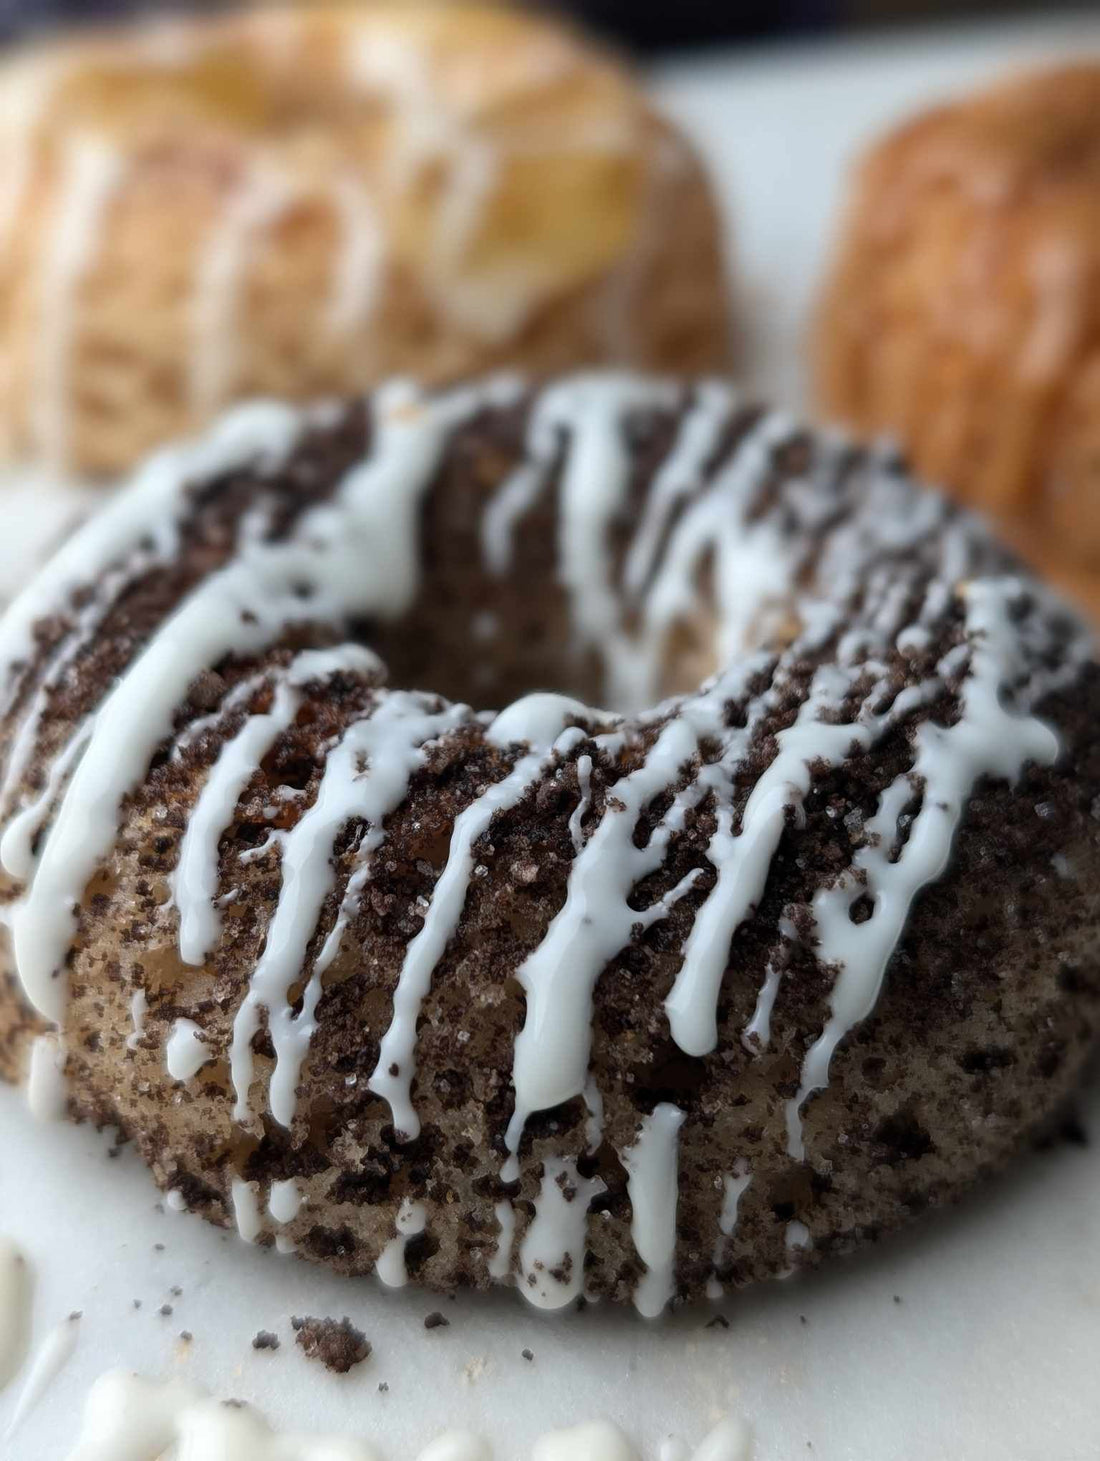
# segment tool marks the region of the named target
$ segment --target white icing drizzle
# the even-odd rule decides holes
[[[56,467],[64,463],[68,455],[69,417],[74,387],[69,375],[73,356],[73,332],[80,288],[98,253],[99,235],[108,208],[123,175],[123,158],[101,136],[83,133],[69,139],[62,162],[65,173],[54,223],[47,243],[42,277],[36,388],[32,414],[32,425],[37,452]]]
[[[212,1059],[212,1053],[205,1041],[200,1027],[191,1019],[179,1018],[174,1021],[165,1049],[166,1066],[169,1074],[175,1081],[186,1082],[194,1078],[200,1069]]]
[[[132,1029],[126,1040],[126,1048],[132,1051],[138,1048],[145,1032],[145,1019],[148,1007],[146,990],[142,987],[137,989],[132,993],[130,1001],[130,1012]]]
[[[376,1263],[376,1275],[389,1288],[405,1287],[408,1281],[405,1253],[409,1239],[425,1231],[427,1222],[427,1212],[422,1204],[406,1197],[402,1202],[395,1220],[396,1234],[385,1246]]]
[[[418,1136],[421,1124],[412,1106],[410,1094],[417,1019],[433,973],[455,931],[465,903],[474,864],[473,845],[487,831],[496,813],[515,807],[545,771],[551,758],[565,755],[584,734],[573,727],[562,733],[549,752],[534,751],[520,758],[509,775],[485,791],[462,812],[455,821],[445,867],[434,888],[423,925],[408,946],[395,989],[392,1020],[381,1042],[378,1063],[370,1079],[370,1088],[388,1101],[400,1140]],[[494,739],[492,727],[486,738]]]
[[[420,1454],[417,1461],[492,1461],[492,1452],[484,1440],[471,1433],[457,1430],[447,1432],[432,1441]]]
[[[10,1440],[41,1401],[74,1352],[79,1337],[80,1313],[73,1313],[51,1330],[35,1352],[4,1436]]]
[[[340,336],[362,329],[370,319],[382,282],[386,251],[385,237],[378,212],[365,189],[354,176],[344,175],[334,181],[331,194],[342,234],[342,244],[337,254],[331,292],[324,314],[324,324],[329,333]]]
[[[186,1210],[186,1200],[181,1190],[176,1188],[168,1189],[168,1191],[165,1196],[165,1206],[167,1211],[171,1213],[179,1213]]]
[[[728,1417],[718,1423],[692,1455],[692,1461],[749,1461],[752,1448],[751,1434],[746,1424],[738,1418]]]
[[[241,298],[255,238],[282,215],[294,195],[291,183],[268,159],[261,158],[253,165],[208,236],[197,262],[194,293],[191,303],[193,340],[190,364],[190,392],[192,409],[199,420],[206,418],[235,390]]]
[[[4,1389],[15,1376],[23,1361],[29,1342],[33,1279],[29,1263],[20,1248],[7,1238],[0,1236],[0,1392]]]
[[[494,1212],[500,1231],[496,1248],[488,1263],[489,1275],[500,1282],[512,1276],[514,1267],[513,1256],[516,1220],[512,1203],[506,1200],[500,1200],[494,1206]]]
[[[389,1102],[397,1134],[413,1137],[416,1025],[470,895],[478,838],[564,760],[575,755],[579,797],[567,824],[573,850],[563,897],[542,938],[514,972],[527,1004],[513,1054],[514,1107],[502,1177],[518,1180],[520,1142],[529,1116],[583,1096],[591,1146],[602,1138],[602,1097],[590,1068],[594,990],[604,970],[638,934],[694,895],[666,1012],[673,1040],[691,1057],[715,1050],[722,981],[736,974],[738,930],[757,912],[784,831],[796,831],[815,776],[871,749],[912,717],[912,760],[855,838],[850,869],[812,897],[819,959],[837,970],[828,1013],[787,1111],[791,1155],[802,1156],[801,1107],[825,1083],[834,1048],[871,1010],[916,893],[944,870],[965,800],[981,774],[1014,779],[1028,760],[1047,765],[1057,753],[1056,736],[1029,713],[1044,692],[1071,681],[1084,652],[1075,642],[1048,671],[1042,619],[1012,614],[1019,586],[974,572],[984,551],[972,528],[868,459],[847,504],[842,445],[827,437],[801,476],[781,480],[782,513],[757,501],[797,429],[782,416],[761,416],[716,463],[740,405],[727,389],[586,376],[552,386],[533,401],[524,460],[487,509],[482,548],[491,567],[508,568],[513,526],[560,466],[560,575],[568,593],[576,650],[609,658],[616,701],[631,705],[656,685],[671,626],[716,608],[727,667],[693,694],[626,720],[555,694],[527,695],[492,719],[425,695],[381,689],[379,663],[364,649],[314,651],[253,676],[175,742],[206,728],[234,725],[198,794],[172,880],[184,960],[203,964],[219,936],[219,844],[258,764],[295,718],[306,682],[343,672],[364,679],[364,707],[329,747],[313,800],[250,855],[279,858],[280,893],[246,995],[235,1015],[229,1059],[239,1122],[255,1118],[253,1040],[265,1017],[276,1055],[267,1094],[273,1118],[289,1127],[327,970],[384,849],[386,818],[401,806],[433,743],[463,727],[504,753],[501,774],[457,814],[445,864],[403,957],[371,1087]],[[194,677],[226,654],[261,654],[297,622],[401,615],[417,596],[419,506],[455,427],[483,406],[513,405],[524,388],[510,377],[430,398],[398,383],[373,398],[369,454],[280,541],[268,541],[264,506],[239,526],[238,555],[185,598],[60,754],[66,765],[44,795],[37,866],[25,836],[11,856],[30,882],[12,917],[17,966],[31,1000],[55,1019],[63,1013],[63,968],[81,895],[115,838],[120,804],[141,781]],[[141,553],[150,565],[174,551],[189,482],[255,458],[277,465],[310,417],[263,406],[236,413],[200,443],[159,456],[132,488],[63,550],[0,624],[0,661],[17,693],[38,620],[67,610],[74,590]],[[603,1186],[579,1179],[573,1159],[538,1150],[543,1175],[535,1215],[516,1250],[512,1204],[496,1204],[501,1236],[489,1272],[504,1280],[517,1268],[531,1302],[554,1308],[582,1292],[587,1208]],[[677,1109],[661,1105],[626,1152],[635,1245],[647,1270],[635,1301],[655,1314],[674,1288]],[[686,407],[624,554],[613,552],[637,467],[628,419],[638,411],[666,413]],[[967,637],[922,679],[897,692],[889,661],[898,644],[918,653],[940,632],[962,582]],[[796,934],[790,909],[779,920],[744,1042],[756,1054],[769,1044],[773,1006]],[[705,861],[636,909],[638,885],[662,870],[694,810],[714,821]],[[377,1267],[385,1282],[405,1281],[404,1244],[426,1214],[410,1197]],[[46,701],[28,695],[31,721],[4,788],[10,800],[33,761]],[[256,1189],[236,1177],[232,1196],[242,1234],[257,1237],[263,1226]],[[736,1167],[726,1181],[720,1228],[728,1238],[749,1173]],[[958,686],[959,720],[945,727],[915,714]],[[89,606],[45,671],[94,630],[99,606]],[[593,780],[606,757],[628,766],[594,807]],[[301,793],[274,786],[267,798],[272,819]],[[339,869],[332,852],[349,826],[357,838]],[[180,1027],[182,1068],[197,1041]],[[865,898],[873,915],[857,924],[850,911]],[[768,740],[763,770],[749,761]]]
[[[654,1318],[661,1314],[675,1292],[676,1215],[678,1198],[678,1148],[679,1132],[685,1118],[684,1112],[669,1103],[662,1103],[643,1121],[640,1133],[634,1144],[621,1154],[628,1176],[627,1188],[632,1207],[631,1231],[636,1251],[646,1270],[634,1293],[634,1305],[644,1318]]]
[[[218,885],[218,844],[249,781],[278,738],[292,725],[301,703],[301,688],[312,680],[323,680],[342,671],[371,674],[382,670],[377,658],[367,650],[351,645],[332,650],[303,652],[296,657],[275,689],[270,711],[247,718],[238,734],[226,742],[205,783],[189,819],[170,886],[180,913],[179,954],[187,964],[202,965],[217,940],[221,924],[216,904]]]
[[[232,1207],[239,1236],[247,1243],[255,1243],[263,1231],[263,1222],[260,1204],[258,1183],[246,1181],[235,1175],[231,1178],[230,1191]]]
[[[205,581],[175,612],[98,708],[91,739],[67,786],[25,898],[14,910],[12,925],[17,964],[29,997],[49,1018],[60,1019],[64,1005],[64,983],[59,977],[81,893],[116,834],[118,806],[144,773],[155,747],[170,732],[172,716],[195,675],[225,654],[257,652],[293,620],[361,611],[400,613],[413,596],[417,580],[415,508],[438,462],[450,428],[494,392],[491,382],[484,395],[474,389],[426,400],[400,382],[375,397],[374,451],[368,460],[349,474],[331,501],[305,514],[292,542],[255,546]],[[251,433],[222,431],[211,438],[212,451],[185,454],[167,466],[193,470],[214,460],[215,469],[240,458],[242,442],[251,445]],[[277,443],[288,446],[285,417],[298,425],[300,414],[266,407],[284,422]],[[62,554],[67,570],[86,534],[78,533]],[[23,595],[15,606],[17,627],[23,628],[26,608]],[[41,585],[30,591],[37,603],[45,594]],[[298,591],[304,583],[314,590],[305,599]],[[172,476],[172,497],[182,483]]]
[[[600,1178],[581,1179],[572,1158],[551,1158],[544,1159],[542,1182],[533,1217],[524,1235],[519,1251],[520,1291],[533,1306],[543,1309],[560,1309],[583,1293],[588,1208],[594,1199],[607,1189]]]
[[[67,1099],[67,1085],[65,1075],[66,1056],[62,1037],[57,1032],[47,1032],[37,1036],[31,1043],[26,1088],[27,1106],[36,1120],[50,1122],[58,1120],[65,1114]]]
[[[270,1083],[270,1109],[276,1120],[288,1127],[293,1119],[299,1073],[315,1027],[314,1014],[322,987],[316,971],[306,987],[301,1013],[295,1018],[286,996],[301,971],[309,943],[335,879],[330,854],[336,834],[356,816],[370,824],[358,853],[368,858],[382,842],[384,818],[397,807],[406,794],[412,773],[423,761],[427,745],[463,720],[465,707],[427,708],[431,701],[411,693],[390,692],[367,718],[353,723],[329,753],[315,802],[283,840],[282,870],[283,888],[247,993],[234,1022],[231,1062],[238,1120],[247,1117],[253,1068],[252,1040],[259,1026],[259,1009],[265,1008],[277,1062]]]
[[[853,868],[833,888],[821,889],[814,899],[820,961],[838,967],[827,1024],[804,1058],[799,1092],[788,1105],[788,1144],[792,1156],[803,1156],[801,1111],[809,1095],[827,1085],[830,1061],[839,1043],[875,1006],[887,967],[919,890],[945,872],[956,830],[972,788],[982,774],[1015,781],[1028,761],[1050,766],[1058,756],[1059,744],[1055,731],[1034,716],[1005,706],[1004,695],[1021,669],[1019,643],[1008,614],[1020,585],[1011,580],[973,580],[963,589],[971,669],[961,688],[961,717],[949,728],[927,720],[916,729],[913,767],[883,792],[876,815],[867,826],[868,839],[853,858]],[[921,785],[924,796],[907,838],[893,862],[899,817]],[[871,899],[872,915],[858,924],[849,915],[862,896]]]
[[[732,1174],[727,1174],[723,1180],[723,1202],[719,1222],[720,1233],[727,1238],[732,1236],[736,1229],[739,1206],[741,1198],[751,1183],[751,1169],[746,1159],[741,1159]]]

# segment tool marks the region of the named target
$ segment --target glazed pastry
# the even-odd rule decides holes
[[[995,516],[1019,545],[1100,611],[1100,349],[1100,65],[1083,63],[1008,80],[991,89],[917,118],[876,145],[862,163],[817,321],[815,356],[817,396],[824,412],[865,429],[894,433],[924,476]]]
[[[533,1303],[558,1307],[585,1293],[633,1301],[642,1312],[822,1260],[949,1198],[1010,1157],[1071,1091],[1097,1026],[1099,678],[1084,631],[969,517],[912,484],[896,460],[743,404],[726,385],[590,374],[530,390],[510,376],[431,395],[398,383],[346,408],[239,407],[194,446],[161,453],[56,556],[0,621],[3,893],[11,938],[2,1050],[9,1075],[65,1058],[71,1113],[118,1127],[135,1141],[172,1203],[342,1270],[449,1288],[514,1282]]]
[[[500,364],[543,372],[604,361],[690,372],[725,365],[729,340],[719,225],[707,183],[685,141],[652,111],[628,71],[570,31],[549,21],[488,5],[367,4],[338,9],[301,7],[166,23],[47,44],[0,67],[0,432],[3,454],[93,476],[115,473],[151,449],[195,429],[233,399],[260,394],[303,399],[350,391],[394,373],[437,382]]]

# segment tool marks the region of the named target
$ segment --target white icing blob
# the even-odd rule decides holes
[[[166,1066],[169,1074],[175,1081],[186,1082],[192,1079],[204,1065],[211,1060],[212,1054],[203,1037],[201,1029],[194,1021],[180,1017],[173,1024],[165,1049]]]
[[[148,1009],[147,995],[144,988],[137,988],[130,997],[130,1012],[132,1029],[126,1040],[127,1049],[136,1050],[144,1035],[145,1029],[145,1019]]]
[[[494,1212],[500,1231],[496,1248],[488,1263],[489,1275],[499,1281],[507,1279],[513,1273],[513,1255],[516,1220],[512,1203],[506,1200],[500,1200],[494,1206]]]
[[[418,1461],[491,1461],[492,1455],[490,1448],[482,1439],[468,1432],[460,1431],[450,1431],[433,1440],[419,1455]]]
[[[366,1443],[349,1439],[279,1435],[249,1406],[228,1405],[206,1398],[198,1388],[181,1380],[154,1382],[118,1370],[100,1376],[86,1398],[79,1438],[66,1461],[153,1461],[170,1454],[177,1461],[381,1461],[377,1452]]]
[[[532,1461],[638,1461],[638,1454],[620,1429],[609,1421],[590,1422],[542,1436],[536,1443],[532,1453]]]
[[[572,1159],[549,1158],[544,1161],[542,1182],[533,1217],[521,1243],[519,1252],[520,1290],[528,1301],[538,1309],[561,1309],[583,1292],[588,1208],[593,1200],[607,1189],[599,1178],[581,1178]]]
[[[692,1461],[748,1461],[752,1451],[751,1434],[744,1422],[736,1418],[725,1418],[712,1430],[692,1455]]]

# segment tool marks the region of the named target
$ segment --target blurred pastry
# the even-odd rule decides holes
[[[0,69],[0,431],[4,456],[94,475],[117,473],[153,446],[198,427],[232,399],[256,394],[300,398],[357,390],[381,377],[407,373],[432,383],[503,362],[538,372],[603,360],[682,372],[721,367],[729,356],[720,228],[707,182],[684,140],[652,111],[627,70],[559,24],[494,7],[383,4],[344,9],[260,10],[223,18],[166,22],[44,44]]]
[[[888,431],[900,439],[923,475],[946,485],[965,501],[994,515],[1014,544],[1100,613],[1100,63],[1072,65],[1010,79],[984,92],[920,116],[875,145],[861,164],[837,255],[820,304],[814,346],[817,399],[824,410],[865,430]]]

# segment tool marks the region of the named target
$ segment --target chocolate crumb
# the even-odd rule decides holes
[[[252,1349],[257,1350],[266,1350],[275,1351],[281,1346],[278,1336],[273,1332],[261,1330],[256,1333],[252,1341]]]
[[[193,1336],[191,1332],[187,1330],[182,1330],[179,1335],[179,1339],[184,1343],[188,1344],[192,1342]]]
[[[433,1311],[426,1316],[424,1320],[424,1328],[430,1330],[442,1327],[449,1327],[450,1322],[440,1311]]]
[[[142,1300],[138,1298],[134,1298],[132,1301],[132,1305],[134,1310],[140,1310],[142,1306]]]
[[[902,1303],[902,1299],[900,1295],[893,1295],[893,1300],[894,1304],[899,1305]]]
[[[182,1296],[183,1290],[179,1285],[172,1285],[169,1289],[169,1294],[174,1297],[178,1297]]]
[[[808,1322],[807,1318],[805,1314],[799,1314],[799,1320],[802,1325],[806,1325]]]
[[[383,1394],[388,1393],[389,1389],[388,1383],[383,1381],[378,1384],[378,1393]]]
[[[371,1352],[371,1346],[362,1331],[356,1328],[346,1316],[340,1321],[330,1318],[319,1318],[308,1316],[293,1316],[291,1322],[296,1334],[296,1343],[309,1358],[318,1360],[334,1373],[346,1373],[354,1366],[366,1360]]]
[[[523,1359],[529,1362],[533,1362],[534,1358],[533,1352],[528,1348],[524,1348],[521,1353]]]
[[[155,1243],[153,1246],[154,1251],[159,1252],[165,1251],[165,1245],[162,1243]]]
[[[169,1304],[166,1303],[161,1305],[158,1311],[159,1314],[164,1317],[168,1317],[172,1315],[173,1311],[173,1307]]]

